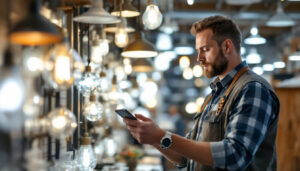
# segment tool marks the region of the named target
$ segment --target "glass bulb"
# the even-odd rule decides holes
[[[43,68],[43,62],[42,57],[43,59],[43,53],[41,49],[42,48],[36,47],[29,47],[25,48],[22,54],[23,54],[22,59],[24,73],[28,76],[34,77],[39,75],[42,72]]]
[[[45,68],[44,70],[43,77],[53,88],[58,89],[66,89],[72,86],[74,82],[77,82],[81,77],[84,70],[84,65],[81,59],[81,58],[75,50],[71,49],[67,43],[63,43],[58,45],[49,53],[49,55],[45,57],[44,64]]]
[[[99,76],[94,73],[90,72],[85,72],[83,76],[79,82],[78,83],[78,88],[80,92],[81,92],[83,96],[90,96],[91,92],[95,90],[100,86],[99,77]]]
[[[102,57],[106,56],[108,54],[109,50],[109,41],[106,39],[98,39],[94,41],[93,44],[91,52],[91,58],[92,62],[98,64],[102,62]]]
[[[82,170],[87,171],[91,170],[91,171],[95,168],[97,163],[97,159],[95,154],[93,150],[91,145],[81,145],[76,157],[76,159],[79,169]]]
[[[104,115],[103,106],[102,104],[96,101],[92,101],[88,102],[84,107],[84,109],[83,113],[85,116],[87,120],[94,122],[94,121],[98,121],[102,119],[103,119]]]
[[[115,35],[115,43],[118,47],[122,48],[126,46],[128,43],[128,35],[126,31],[126,25],[122,20],[122,22],[118,24],[117,29]]]
[[[148,29],[153,30],[157,28],[161,25],[162,21],[162,15],[160,11],[159,10],[158,6],[154,4],[151,4],[147,6],[145,11],[143,15],[143,22],[144,26]]]
[[[21,128],[22,125],[24,120],[23,119],[23,115],[21,111],[25,98],[25,88],[24,81],[22,77],[21,72],[19,68],[14,66],[10,67],[3,67],[3,65],[0,69],[0,129],[7,131],[8,131]]]
[[[95,153],[97,156],[97,158],[102,159],[108,157],[115,157],[113,156],[117,153],[118,147],[117,142],[112,138],[108,136],[109,137],[103,137],[105,138],[97,142],[94,148]]]
[[[43,105],[43,99],[35,92],[33,92],[32,95],[31,95],[27,97],[23,106],[23,111],[26,117],[29,118],[33,118],[37,116],[39,114],[41,106]]]
[[[72,135],[77,125],[76,123],[76,119],[74,115],[71,111],[66,108],[57,108],[53,110],[48,114],[48,118],[49,132],[51,136],[58,139],[67,137]]]
[[[112,104],[117,104],[119,99],[121,98],[121,93],[120,93],[117,85],[112,85],[112,89],[111,90],[108,94],[108,97],[109,99]]]

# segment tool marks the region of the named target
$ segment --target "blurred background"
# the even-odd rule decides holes
[[[136,170],[171,170],[176,168],[162,159],[158,152],[147,146],[141,146],[128,134],[120,118],[114,113],[115,109],[125,108],[134,113],[140,113],[153,119],[163,128],[184,135],[193,125],[193,117],[199,110],[205,96],[210,93],[209,83],[213,80],[205,78],[201,67],[196,60],[195,39],[189,32],[191,25],[202,18],[215,15],[224,15],[233,18],[239,26],[242,34],[242,42],[241,57],[247,62],[251,69],[269,81],[281,98],[281,116],[285,116],[280,122],[278,142],[279,146],[279,170],[300,170],[300,138],[296,131],[300,124],[299,94],[300,78],[300,1],[292,0],[115,0],[0,0],[0,54],[1,58],[0,87],[0,163],[8,170],[24,168],[28,170],[45,170],[50,169],[59,170],[65,168],[76,170],[93,169],[109,169],[127,167],[118,162],[126,160],[126,150],[136,151],[136,159],[140,161]],[[88,155],[96,155],[97,161],[85,161],[84,153]],[[292,139],[290,144],[286,143],[286,138]],[[31,159],[25,160],[28,155]]]

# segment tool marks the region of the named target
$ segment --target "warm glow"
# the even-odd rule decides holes
[[[191,114],[195,114],[197,112],[198,108],[197,104],[194,102],[190,102],[186,104],[185,109],[187,113]]]
[[[162,21],[162,15],[160,11],[159,10],[158,6],[154,4],[151,4],[147,6],[145,11],[143,15],[143,23],[147,29],[153,30],[157,28],[161,25]]]
[[[52,119],[54,120],[51,121],[52,125],[52,128],[59,130],[65,129],[63,128],[65,127],[67,123],[65,122],[67,122],[65,116],[58,116]]]
[[[193,78],[193,70],[192,69],[188,67],[189,68],[185,68],[183,72],[183,78],[187,80],[189,80]]]
[[[183,69],[189,67],[190,65],[190,60],[188,56],[181,56],[179,60],[180,69],[181,68]]]
[[[193,75],[196,77],[201,77],[203,74],[203,70],[201,66],[199,65],[195,65],[193,68]]]
[[[118,28],[115,34],[115,44],[119,47],[123,48],[124,47],[128,44],[128,35],[125,29],[125,27],[118,27]]]
[[[73,79],[71,77],[71,72],[70,70],[71,66],[71,62],[69,57],[67,56],[59,55],[56,59],[55,63],[54,74],[54,79],[57,84],[62,84],[66,82],[73,82]]]

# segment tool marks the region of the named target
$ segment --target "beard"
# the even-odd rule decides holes
[[[208,63],[202,62],[201,65],[205,65],[206,67],[206,69],[204,69],[204,74],[207,78],[211,78],[221,74],[224,73],[227,68],[228,64],[228,60],[225,56],[221,49],[220,48],[218,55],[216,57],[215,61],[212,63]],[[211,68],[211,70],[208,69]]]

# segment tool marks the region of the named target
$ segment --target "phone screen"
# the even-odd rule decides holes
[[[129,112],[128,110],[124,109],[118,109],[114,111],[116,112],[116,113],[122,117],[125,117],[130,119],[137,120],[134,115]]]

